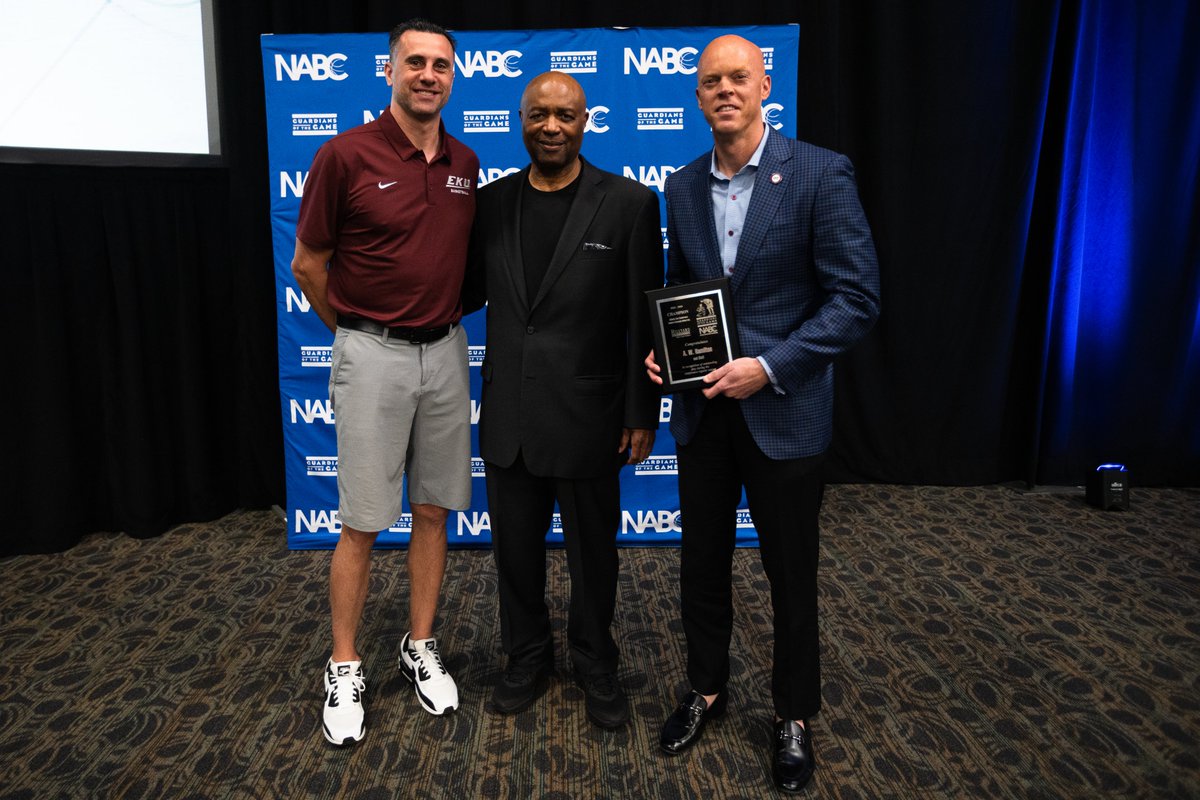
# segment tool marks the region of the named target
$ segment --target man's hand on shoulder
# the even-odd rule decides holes
[[[757,392],[769,383],[769,377],[759,361],[754,358],[744,357],[733,360],[707,374],[703,379],[709,386],[702,391],[706,398],[712,399],[720,394],[735,399],[743,399]]]

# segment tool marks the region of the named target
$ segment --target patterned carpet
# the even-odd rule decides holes
[[[184,525],[152,541],[98,533],[64,554],[0,559],[0,798],[711,798],[769,798],[770,709],[767,689],[770,640],[768,589],[755,549],[737,552],[737,620],[730,711],[692,752],[671,760],[656,753],[657,730],[682,686],[683,644],[677,614],[678,552],[672,549],[623,550],[616,630],[634,719],[623,731],[603,732],[589,725],[567,667],[564,643],[566,572],[562,551],[551,552],[552,611],[559,640],[558,674],[544,698],[522,715],[504,718],[483,709],[500,664],[494,568],[487,551],[451,551],[439,632],[445,660],[462,687],[463,707],[452,717],[434,718],[421,711],[393,661],[406,627],[404,552],[379,552],[361,640],[368,678],[368,737],[357,749],[335,750],[319,734],[320,672],[327,654],[327,552],[288,552],[280,517],[260,511],[235,513],[208,525]],[[819,768],[805,796],[846,798],[919,797],[1200,797],[1200,489],[1134,489],[1129,512],[1092,510],[1077,494],[1025,493],[1001,487],[955,488],[836,485],[826,495],[821,586],[825,709],[813,725]]]

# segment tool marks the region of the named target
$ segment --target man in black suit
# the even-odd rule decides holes
[[[553,663],[553,645],[545,593],[545,537],[558,501],[571,581],[568,640],[576,678],[584,689],[588,718],[605,729],[620,726],[629,718],[628,702],[616,678],[618,649],[609,630],[614,612],[618,565],[615,538],[619,523],[619,471],[623,464],[643,461],[653,446],[660,395],[643,372],[641,356],[651,345],[645,290],[662,286],[663,266],[658,199],[652,191],[634,181],[597,169],[578,155],[588,116],[583,88],[569,75],[552,72],[536,76],[525,89],[519,113],[530,166],[479,190],[465,308],[487,303],[487,353],[482,366],[482,403],[479,432],[498,575],[502,643],[509,662],[491,697],[495,710],[515,714],[536,700]]]

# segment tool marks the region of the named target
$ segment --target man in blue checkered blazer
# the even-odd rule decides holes
[[[861,207],[851,165],[845,156],[782,136],[763,123],[760,107],[771,91],[760,48],[739,36],[722,36],[710,43],[698,61],[696,98],[713,131],[714,149],[670,176],[666,186],[668,222],[668,285],[729,277],[742,356],[705,376],[706,388],[676,393],[670,428],[677,442],[682,530],[681,563],[681,610],[688,651],[687,674],[691,689],[663,727],[659,745],[669,754],[681,752],[697,741],[707,721],[725,711],[732,625],[731,569],[737,507],[744,487],[771,588],[774,617],[774,659],[771,691],[775,712],[772,779],[782,791],[800,791],[811,776],[814,764],[808,721],[820,708],[817,602],[818,520],[823,488],[820,466],[832,436],[833,361],[865,335],[879,314],[878,265],[870,231]],[[645,360],[652,380],[659,381],[653,353]]]

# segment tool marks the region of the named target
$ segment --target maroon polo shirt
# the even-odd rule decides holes
[[[329,140],[318,151],[304,185],[296,236],[312,249],[333,250],[328,277],[327,300],[338,313],[371,319],[387,326],[435,327],[461,319],[460,296],[475,205],[475,191],[480,162],[473,151],[441,129],[441,148],[431,164],[411,142],[386,108],[375,121],[353,128]]]

